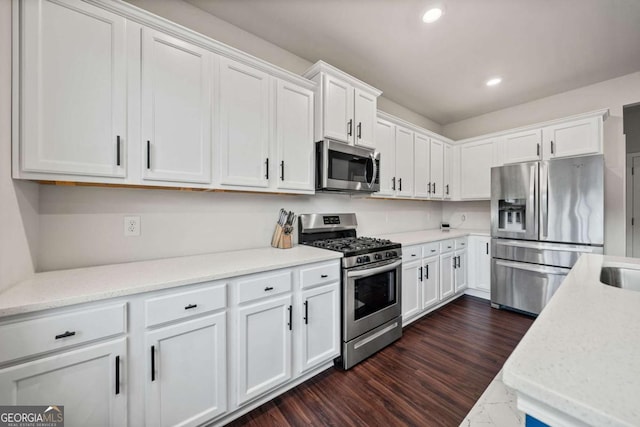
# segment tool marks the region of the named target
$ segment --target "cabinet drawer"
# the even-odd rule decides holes
[[[422,256],[422,245],[416,245],[414,246],[402,247],[402,258],[403,262],[410,262],[416,260],[420,260]]]
[[[192,316],[206,313],[225,308],[226,304],[226,284],[217,284],[209,287],[194,290],[179,292],[173,292],[169,294],[146,300],[145,305],[145,322],[147,328],[156,325]]]
[[[319,284],[338,281],[340,280],[340,266],[338,262],[332,262],[319,265],[315,265],[303,268],[300,271],[301,288],[305,289]]]
[[[254,276],[241,280],[236,283],[238,295],[238,302],[241,303],[261,298],[292,291],[291,271],[277,273]]]
[[[0,325],[0,363],[43,353],[57,350],[95,340],[121,334],[126,332],[126,304],[120,304],[103,307],[99,307],[63,313]]]
[[[461,238],[459,238],[455,240],[455,249],[457,250],[464,249],[467,247],[468,243],[467,238],[465,237]]]
[[[438,242],[434,242],[432,243],[426,244],[422,246],[423,252],[423,257],[427,258],[439,254],[440,250],[440,243]]]
[[[455,247],[455,242],[452,238],[451,240],[447,240],[443,241],[440,242],[440,251],[443,253],[453,251]]]

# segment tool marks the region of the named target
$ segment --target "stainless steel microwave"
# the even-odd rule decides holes
[[[348,145],[337,141],[326,139],[316,143],[316,191],[337,192],[355,193],[359,192],[370,193],[379,191],[379,171],[380,153],[368,148]]]

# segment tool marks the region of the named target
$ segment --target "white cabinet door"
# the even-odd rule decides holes
[[[145,341],[148,353],[146,375],[146,415],[147,425],[160,426],[196,426],[214,418],[226,411],[226,313],[220,313],[213,315],[180,323],[147,333]]]
[[[404,197],[413,197],[414,163],[414,135],[412,131],[402,127],[396,126],[396,183],[396,195]]]
[[[142,28],[142,139],[143,179],[182,182],[211,183],[211,108],[212,54],[206,50],[148,28]]]
[[[481,290],[490,291],[491,271],[491,237],[471,236],[469,240],[473,239],[474,243],[474,250],[473,254],[474,258],[474,271],[468,273],[474,275],[474,287]]]
[[[278,189],[301,190],[314,190],[314,153],[313,128],[314,124],[313,109],[313,92],[288,82],[278,80],[276,94],[276,141],[278,176],[277,185]]]
[[[461,175],[461,199],[490,199],[491,193],[491,168],[493,164],[494,143],[493,140],[488,140],[465,144],[460,147]]]
[[[451,199],[453,191],[453,150],[452,146],[448,144],[444,144],[443,163],[443,193],[444,191],[443,198],[446,199]]]
[[[453,295],[454,293],[454,254],[451,252],[440,255],[440,300],[443,300]]]
[[[422,272],[422,266],[420,260],[413,262],[403,263],[402,270],[402,289],[401,293],[402,307],[402,317],[404,322],[417,314],[421,311],[421,288],[423,279]]]
[[[220,184],[253,187],[268,187],[269,125],[269,84],[270,76],[260,71],[220,56],[220,83],[219,87],[220,123],[219,154]]]
[[[307,290],[302,293],[302,312],[300,317],[301,341],[299,372],[304,372],[324,362],[332,360],[340,354],[340,322],[341,318],[340,307],[340,287],[338,282],[329,285]]]
[[[292,299],[291,295],[285,295],[247,306],[238,308],[238,334],[237,338],[238,353],[238,370],[236,375],[237,387],[237,404],[242,404],[282,384],[290,379],[292,375]]]
[[[414,164],[415,176],[414,185],[416,198],[428,198],[431,194],[430,169],[430,141],[428,137],[416,133],[414,139]]]
[[[348,143],[353,144],[355,126],[353,118],[354,106],[354,89],[350,84],[339,79],[328,75],[323,75],[323,127],[325,137]]]
[[[454,259],[456,263],[454,270],[455,280],[454,278],[455,286],[455,292],[457,293],[466,288],[467,288],[467,250],[463,250],[459,251],[455,251],[454,255]]]
[[[531,129],[533,130],[524,131],[506,135],[503,139],[503,164],[527,162],[540,160],[542,156],[541,137],[541,129]]]
[[[354,140],[356,145],[373,148],[375,143],[374,132],[375,134],[376,115],[377,97],[359,89],[354,88],[354,114],[355,136]]]
[[[380,154],[380,169],[379,173],[380,185],[380,190],[376,195],[387,196],[393,196],[395,193],[394,185],[395,179],[396,158],[395,139],[396,128],[394,124],[382,119],[377,119],[375,138],[375,148]]]
[[[444,146],[445,144],[441,141],[436,140],[432,138],[430,148],[430,163],[431,187],[431,198],[443,198],[444,192]]]
[[[546,127],[542,129],[544,142],[544,154],[545,158],[555,158],[602,153],[601,117],[596,117],[587,119],[579,120]]]
[[[429,258],[425,258],[422,263],[423,267],[422,299],[422,308],[426,309],[437,304],[440,299],[439,265],[439,256]]]
[[[21,8],[21,43],[20,106],[21,170],[29,172],[57,173],[113,177],[125,177],[126,93],[126,35],[124,18],[80,1],[63,1],[32,0],[13,5]]]
[[[127,366],[125,362],[127,355],[126,338],[81,348],[48,357],[35,360],[0,370],[0,402],[5,405],[63,405],[65,410],[65,426],[101,426],[118,427],[127,425],[127,387],[128,382],[126,378]]]

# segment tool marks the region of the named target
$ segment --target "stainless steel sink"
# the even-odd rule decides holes
[[[640,291],[640,269],[636,269],[619,267],[602,267],[600,277],[600,281],[604,284],[614,287],[636,291]]]

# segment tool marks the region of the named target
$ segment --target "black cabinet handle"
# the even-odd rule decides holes
[[[449,184],[447,184],[446,187],[446,195],[449,195]]]
[[[425,265],[425,277],[427,281],[429,278],[429,265],[427,265],[429,264]]]
[[[537,156],[540,156],[540,143],[537,143]]]
[[[288,326],[289,330],[292,330],[292,308],[291,304],[288,308],[288,312],[289,316]]]
[[[348,123],[348,132],[347,130],[348,136],[352,136],[352,131],[353,119],[350,119]]]
[[[304,304],[305,309],[304,320],[305,324],[308,324],[308,301],[305,301]]]
[[[402,191],[402,178],[399,178],[399,191]]]
[[[489,255],[489,243],[486,243],[486,254]]]
[[[190,304],[184,307],[185,310],[193,309],[197,307],[197,304]]]
[[[357,126],[357,138],[360,139],[361,139],[361,122],[359,122]]]
[[[265,292],[270,291],[271,291],[275,288],[268,286],[267,287],[266,286],[264,290]]]
[[[436,192],[436,184],[437,183],[433,182],[433,190],[432,192],[435,196]]]
[[[115,393],[116,395],[120,394],[120,357],[118,354],[115,359]]]
[[[418,255],[416,254],[411,254],[412,257],[416,257]]]
[[[457,258],[457,266],[460,267],[461,267],[461,263],[460,256],[455,257]]]
[[[155,381],[155,346],[152,345],[151,348],[151,381]]]
[[[321,278],[326,278],[329,276],[327,274],[323,274],[322,273]]]
[[[456,266],[456,257],[453,257],[452,262],[453,260],[453,267],[455,270]]]
[[[147,140],[147,151],[146,155],[147,169],[151,169],[151,165],[150,152],[151,148],[150,144],[150,140]]]
[[[75,335],[77,333],[74,331],[67,331],[63,333],[55,336],[56,341],[58,339],[60,339],[70,337]]]
[[[428,182],[427,186],[428,192],[428,194],[431,194],[431,182]]]
[[[419,267],[420,274],[419,279],[420,282],[423,282],[423,272],[422,267]]]
[[[396,189],[396,179],[394,176],[392,179],[392,190],[395,191]]]
[[[552,139],[551,144],[551,154],[554,154],[554,142]]]
[[[266,170],[265,177],[268,181],[269,177],[269,158],[266,158],[265,163],[265,168]]]
[[[280,177],[283,182],[284,180],[285,173],[284,170],[285,170],[284,167],[284,161],[281,161],[280,168],[281,166],[281,177]]]
[[[117,143],[116,150],[117,148],[116,158],[116,162],[117,166],[120,166],[121,164],[121,144],[120,137],[118,134],[117,139]]]

